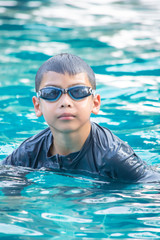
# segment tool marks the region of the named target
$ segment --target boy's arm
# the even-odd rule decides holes
[[[14,162],[12,159],[12,154],[11,154],[4,159],[5,160],[0,161],[0,165],[15,165],[13,164]]]
[[[0,161],[0,165],[6,165],[21,166],[27,166],[27,162],[29,162],[28,155],[26,149],[25,143],[24,141],[21,145],[8,156],[7,156],[4,160]]]
[[[132,148],[127,144],[122,141],[121,141],[119,146],[116,152],[112,157],[110,160],[111,167],[112,171],[112,178],[128,182],[160,182],[160,172],[159,172],[155,170],[145,162],[140,159],[134,152]]]
[[[150,166],[146,164],[147,163],[143,161],[135,154],[134,154],[128,158],[122,161],[120,166],[119,167],[120,173],[120,177],[124,178],[124,180],[130,180],[134,182],[160,182],[160,174],[158,171],[152,170],[154,169]]]
[[[18,151],[13,151],[13,153],[8,156],[3,160],[0,162],[0,165],[8,165],[19,166],[23,166],[22,159],[19,155],[20,154],[16,152]]]

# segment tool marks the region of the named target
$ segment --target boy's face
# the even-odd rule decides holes
[[[37,117],[43,115],[46,121],[50,127],[52,132],[54,133],[58,131],[63,133],[67,133],[80,130],[81,129],[86,130],[90,125],[90,117],[91,113],[98,114],[100,106],[100,96],[98,95],[95,96],[91,95],[80,100],[74,100],[67,94],[62,94],[58,100],[54,102],[48,101],[40,98],[40,99],[34,96],[33,101],[34,106]],[[65,89],[71,87],[75,86],[80,85],[91,87],[91,85],[89,81],[86,73],[81,73],[71,76],[67,74],[61,74],[51,71],[44,74],[40,85],[40,89],[50,86],[52,86]]]

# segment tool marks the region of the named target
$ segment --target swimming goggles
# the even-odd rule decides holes
[[[60,98],[62,94],[64,94],[68,93],[71,98],[75,100],[80,100],[89,96],[93,94],[94,94],[95,91],[90,87],[86,86],[78,85],[66,89],[58,88],[59,87],[50,86],[43,88],[37,92],[37,97],[48,101],[52,101],[52,102],[56,101]]]

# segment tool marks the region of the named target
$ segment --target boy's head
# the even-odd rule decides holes
[[[90,128],[90,117],[91,113],[98,114],[100,106],[100,94],[93,94],[96,87],[95,80],[95,76],[93,70],[80,58],[76,56],[67,53],[57,55],[51,58],[42,65],[39,69],[36,76],[36,87],[37,97],[35,96],[32,98],[37,118],[43,115],[47,123],[55,134],[54,132],[63,134],[74,133],[87,133]]]
[[[54,55],[56,56],[52,57],[41,65],[41,66],[37,72],[35,79],[35,86],[36,92],[38,92],[44,73],[49,72],[49,71],[58,73],[62,74],[66,74],[66,73],[72,76],[77,74],[80,73],[86,73],[88,77],[88,79],[91,85],[94,90],[96,89],[96,84],[95,75],[93,71],[90,66],[79,57],[71,54],[65,53],[61,53],[63,54]]]

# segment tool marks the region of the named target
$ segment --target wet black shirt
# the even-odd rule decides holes
[[[87,139],[82,148],[79,152],[74,153],[64,156],[58,154],[53,156],[49,156],[49,150],[51,145],[53,141],[53,137],[51,132],[49,128],[42,131],[38,134],[25,140],[14,152],[1,162],[1,164],[6,165],[22,166],[36,169],[45,168],[53,170],[64,171],[70,171],[85,174],[89,173],[107,178],[116,179],[121,181],[134,182],[153,182],[160,181],[160,173],[153,170],[143,161],[136,155],[131,147],[116,136],[108,129],[100,126],[96,123],[92,123],[91,131]]]

